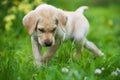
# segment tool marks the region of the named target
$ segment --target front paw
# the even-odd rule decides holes
[[[41,62],[43,65],[49,65],[50,63],[50,58],[48,58],[42,57]]]
[[[73,55],[73,59],[78,61],[80,58],[80,54],[75,52]]]
[[[44,58],[42,56],[40,59],[36,59],[34,62],[34,65],[38,66],[42,66],[42,65],[46,64],[46,62]]]
[[[34,63],[35,66],[41,66],[42,64],[43,63],[39,60],[35,60]]]

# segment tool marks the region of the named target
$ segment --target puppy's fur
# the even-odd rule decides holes
[[[35,58],[35,63],[37,64],[42,63],[46,63],[46,61],[52,57],[57,50],[60,44],[61,42],[62,44],[62,40],[66,40],[71,39],[75,44],[76,48],[76,52],[74,53],[74,57],[77,58],[79,57],[79,55],[82,51],[84,47],[90,51],[95,55],[99,56],[103,56],[104,54],[91,42],[86,39],[86,35],[87,35],[89,29],[89,25],[88,21],[83,14],[84,10],[85,10],[89,7],[85,6],[83,6],[78,9],[77,10],[73,12],[73,11],[70,12],[61,10],[61,9],[56,8],[50,5],[44,4],[43,4],[39,6],[34,10],[28,13],[23,19],[23,23],[26,28],[27,28],[28,32],[31,36],[32,45],[33,53],[33,54]],[[48,46],[50,47],[46,53],[45,52],[43,56],[42,57],[41,52],[42,46]]]

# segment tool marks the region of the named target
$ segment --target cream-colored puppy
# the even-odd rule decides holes
[[[67,12],[69,11],[64,11],[60,9],[54,7],[50,5],[45,4],[41,4],[43,5],[40,5],[34,10],[28,13],[23,19],[23,23],[25,27],[26,27],[28,31],[31,36],[32,44],[33,54],[35,58],[35,63],[37,64],[42,63],[46,63],[46,61],[52,57],[58,48],[60,44],[61,44],[63,40],[66,40],[71,39],[74,43],[76,47],[76,51],[74,55],[75,58],[78,58],[80,53],[81,53],[84,47],[93,53],[98,56],[103,56],[104,54],[91,42],[86,39],[86,35],[87,35],[89,29],[89,25],[88,21],[83,14],[84,10],[88,9],[87,8],[87,6],[83,6],[78,9],[75,11]],[[42,46],[49,46],[50,48],[45,52],[43,56],[42,57],[41,52]]]

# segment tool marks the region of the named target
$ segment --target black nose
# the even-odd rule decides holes
[[[44,42],[45,46],[51,46],[52,44],[52,42],[45,42],[45,44]]]

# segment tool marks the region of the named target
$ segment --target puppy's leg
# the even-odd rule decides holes
[[[32,36],[31,37],[32,47],[34,58],[35,56],[35,64],[37,65],[41,65],[41,61],[42,57],[40,53],[41,49],[41,47],[38,42],[36,37]]]
[[[52,58],[60,45],[60,41],[56,41],[55,45],[51,46],[48,50],[49,51],[46,51],[42,58],[42,61],[44,64]]]
[[[103,56],[105,55],[101,52],[102,51],[98,49],[95,44],[87,40],[86,40],[85,44],[85,48],[92,52],[92,54],[93,52],[95,56]]]
[[[82,46],[84,45],[80,45],[76,47],[76,51],[74,52],[73,57],[75,60],[79,60],[80,56],[80,55],[82,52],[84,47]]]
[[[84,42],[81,40],[76,40],[75,43],[76,50],[73,55],[73,57],[75,60],[79,60],[80,59],[80,55],[83,51],[84,47]]]

